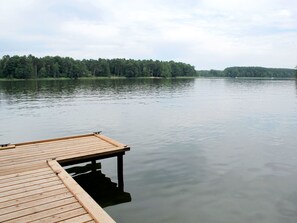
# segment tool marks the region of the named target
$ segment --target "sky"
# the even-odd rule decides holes
[[[106,0],[10,0],[0,2],[0,56],[7,55],[26,55],[31,54],[38,57],[50,55],[68,56],[77,59],[120,58],[143,59],[150,59],[166,61],[174,60],[194,65],[197,70],[212,69],[222,69],[232,66],[255,66],[289,68],[295,68],[297,64],[297,0],[158,0],[127,0],[123,1]]]

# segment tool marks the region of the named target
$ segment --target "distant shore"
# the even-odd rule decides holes
[[[125,77],[120,77],[112,76],[110,77],[89,77],[71,78],[67,78],[63,77],[59,78],[37,78],[25,79],[7,78],[0,78],[0,81],[27,81],[25,80],[31,81],[36,80],[40,81],[51,80],[111,80],[132,79],[158,79],[162,80],[171,79],[189,79],[200,78],[198,77],[193,76],[187,77],[183,77],[185,76],[167,78],[157,77],[131,77],[133,78]]]
[[[267,77],[218,77],[198,76],[188,76],[190,77],[181,76],[168,78],[156,77],[135,77],[131,78],[125,77],[118,77],[112,76],[114,77],[84,77],[73,79],[75,78],[67,78],[63,77],[59,78],[44,78],[26,79],[6,78],[0,78],[0,82],[13,81],[54,81],[71,80],[75,81],[76,80],[125,80],[145,79],[150,80],[155,79],[164,80],[185,79],[232,79],[237,80],[235,79],[241,80],[245,80],[243,79],[250,80],[293,80],[297,78],[291,77],[279,77],[275,78]]]

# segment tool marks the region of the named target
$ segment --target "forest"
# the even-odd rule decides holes
[[[203,70],[197,71],[197,76],[210,77],[233,77],[231,78],[240,77],[248,77],[269,78],[294,78],[296,75],[296,71],[295,69],[275,68],[253,67],[229,67],[225,69],[221,71],[222,70]]]
[[[144,60],[122,59],[97,59],[99,60],[90,59],[76,60],[69,57],[51,56],[47,56],[39,58],[31,55],[25,56],[13,56],[5,55],[0,60],[0,78],[21,79],[53,78],[71,78],[76,79],[82,77],[126,77],[130,78],[139,77],[157,77],[168,78],[180,76],[191,77],[197,75],[194,66],[185,63],[169,61],[169,62],[155,60]]]
[[[295,69],[275,68],[253,67],[229,67],[223,70],[200,70],[196,71],[194,66],[182,62],[166,61],[152,60],[114,59],[88,59],[78,60],[68,57],[53,56],[37,57],[31,55],[25,56],[13,56],[5,55],[0,60],[0,79],[28,79],[51,78],[71,78],[75,79],[83,77],[124,77],[128,78],[143,77],[168,78],[181,77],[229,77],[233,78],[240,77],[278,78],[294,78],[297,74]]]

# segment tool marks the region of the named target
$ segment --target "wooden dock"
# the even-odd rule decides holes
[[[123,187],[123,155],[131,148],[98,133],[84,135],[16,144],[2,145],[0,148],[0,222],[88,222],[110,223],[115,222],[76,182],[60,165],[65,164],[85,161],[89,161],[116,156],[118,163],[118,180],[119,187]]]

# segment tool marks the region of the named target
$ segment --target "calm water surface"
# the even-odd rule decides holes
[[[125,190],[133,201],[106,207],[106,211],[118,222],[187,222],[218,223],[284,223],[297,223],[297,103],[296,82],[292,80],[249,80],[227,79],[182,79],[178,80],[122,80],[32,81],[0,82],[0,143],[18,142],[100,131],[107,135],[131,146],[132,150],[124,156],[125,182]],[[102,172],[116,183],[116,159],[109,159],[102,162]]]

